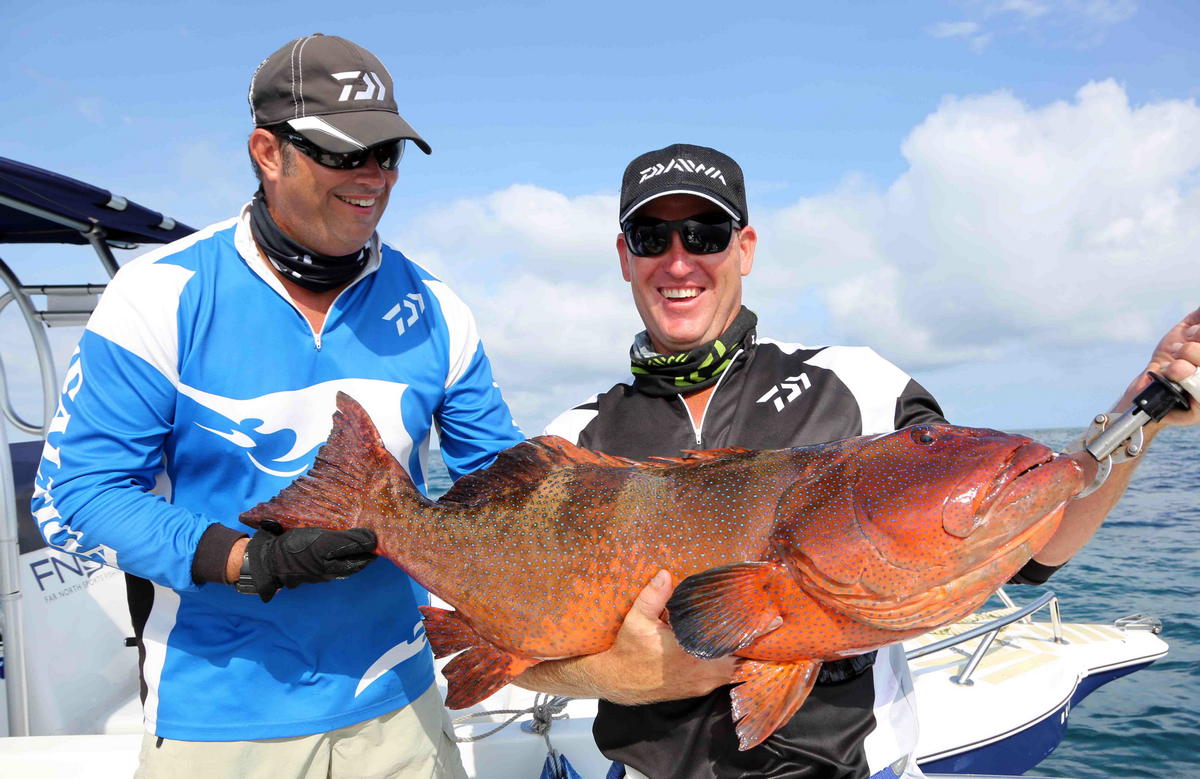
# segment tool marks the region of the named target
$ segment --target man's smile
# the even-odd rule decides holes
[[[344,202],[357,207],[369,209],[375,205],[377,198],[376,196],[366,197],[356,197],[344,196],[335,194],[335,197]]]
[[[672,299],[687,299],[696,297],[704,290],[697,287],[672,288],[660,287],[659,291],[665,298]]]

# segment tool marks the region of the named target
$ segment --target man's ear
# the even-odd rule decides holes
[[[626,282],[631,282],[632,278],[628,254],[628,249],[623,232],[619,233],[616,242],[616,246],[619,256],[622,275]]]
[[[739,232],[738,240],[740,245],[741,254],[740,261],[740,272],[742,276],[748,276],[752,269],[757,241],[757,234],[753,227],[748,225]]]
[[[282,175],[282,149],[278,137],[263,128],[256,128],[249,137],[249,152],[253,157],[263,175],[264,180],[277,181]]]

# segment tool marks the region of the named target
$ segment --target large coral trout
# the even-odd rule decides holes
[[[422,607],[426,631],[436,657],[462,652],[445,667],[450,708],[469,707],[541,660],[597,653],[609,648],[639,591],[664,567],[680,582],[668,605],[669,620],[681,645],[696,656],[716,657],[733,653],[746,658],[735,678],[733,710],[742,749],[756,745],[789,719],[806,699],[822,661],[860,654],[955,621],[978,607],[1046,542],[1057,528],[1065,503],[1084,486],[1080,466],[1028,438],[989,430],[923,425],[880,436],[779,451],[718,450],[646,465],[585,450],[556,437],[538,437],[501,453],[490,467],[461,479],[437,503],[424,498],[385,447],[365,411],[349,397],[340,394],[332,432],[310,472],[270,500],[241,515],[245,524],[374,529],[379,552],[456,610]],[[766,632],[779,615],[783,626]]]

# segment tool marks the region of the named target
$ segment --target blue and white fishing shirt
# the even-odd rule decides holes
[[[154,736],[193,741],[243,740],[298,736],[340,728],[403,707],[426,691],[435,677],[417,606],[427,594],[386,559],[347,579],[280,591],[268,605],[222,584],[195,584],[191,568],[199,539],[212,522],[245,531],[238,514],[272,496],[308,470],[331,427],[337,391],[344,391],[366,408],[388,448],[423,490],[431,424],[439,426],[443,457],[453,478],[486,465],[497,452],[523,440],[494,381],[469,309],[445,284],[373,236],[371,261],[356,281],[339,294],[317,334],[260,258],[251,236],[247,206],[238,218],[219,223],[126,264],[108,286],[72,358],[40,466],[32,509],[47,543],[151,581],[155,596],[143,631],[146,728]]]

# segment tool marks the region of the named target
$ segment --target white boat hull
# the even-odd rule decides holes
[[[1060,742],[1072,707],[1099,684],[1145,666],[1166,654],[1167,646],[1155,633],[1123,630],[1107,625],[1063,624],[1064,644],[1055,643],[1049,622],[1017,622],[1005,628],[973,672],[970,687],[954,683],[981,639],[973,639],[911,662],[917,695],[921,733],[916,760],[927,772],[1018,774],[1039,763]],[[92,725],[109,735],[75,736],[42,736],[0,739],[0,776],[45,779],[56,777],[129,777],[133,772],[141,739],[140,711],[135,697],[114,714]],[[519,727],[532,718],[527,713],[511,725],[480,740],[461,744],[467,774],[484,779],[526,778],[539,774],[547,753],[544,738]],[[605,777],[611,763],[597,749],[590,733],[597,702],[583,699],[567,703],[566,718],[553,722],[549,740],[586,779]],[[454,716],[480,714],[457,727],[459,738],[479,738],[512,715],[485,712],[531,708],[536,695],[509,685],[481,703]],[[994,614],[978,615],[907,643],[905,649],[916,649],[973,627]],[[444,695],[446,682],[438,677]]]

